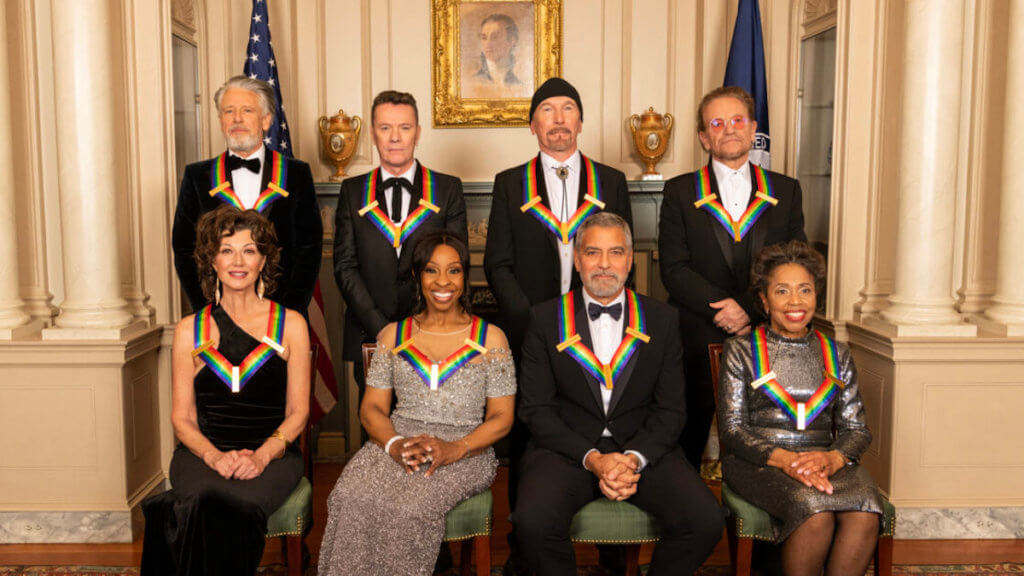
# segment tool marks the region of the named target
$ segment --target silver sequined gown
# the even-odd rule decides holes
[[[459,502],[488,488],[494,480],[497,462],[492,449],[439,468],[429,479],[421,473],[408,474],[376,444],[368,441],[347,464],[328,500],[329,515],[320,552],[319,576],[365,575],[431,575],[443,535],[445,514]],[[389,347],[379,344],[365,383],[373,388],[394,388],[398,403],[391,417],[397,433],[407,437],[427,432],[447,441],[456,440],[471,432],[483,421],[486,398],[514,395],[516,387],[513,362],[507,349],[490,349],[487,354],[462,367],[435,392],[431,391],[404,359],[394,356]]]
[[[830,478],[834,490],[832,496],[805,486],[778,469],[767,465],[770,454],[777,447],[794,451],[837,450],[856,462],[872,441],[857,383],[857,376],[849,346],[838,342],[840,376],[846,385],[819,416],[802,431],[796,430],[796,424],[761,390],[755,390],[750,385],[754,378],[750,335],[730,338],[724,347],[719,384],[718,425],[723,454],[723,477],[728,486],[745,499],[768,512],[772,517],[777,542],[781,541],[813,514],[825,511],[864,511],[882,514],[883,508],[876,484],[864,468],[855,464],[844,467]],[[823,381],[823,361],[819,341],[811,330],[805,338],[794,339],[784,338],[768,329],[767,336],[770,365],[782,387],[798,402],[807,400]]]

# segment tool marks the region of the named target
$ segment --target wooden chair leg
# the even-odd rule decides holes
[[[892,576],[892,570],[893,540],[891,536],[883,536],[878,539],[874,557],[874,576]]]
[[[641,547],[639,544],[630,544],[625,546],[625,576],[637,576],[639,573],[639,558]]]
[[[285,538],[286,542],[286,560],[288,572],[288,576],[302,576],[304,571],[303,562],[303,552],[302,547],[303,541],[302,536],[294,535],[290,535]]]
[[[728,532],[730,559],[732,567],[732,572],[734,576],[750,576],[751,570],[753,543],[753,539],[749,538],[741,538],[736,535],[735,525],[729,527]]]
[[[490,541],[490,535],[477,536],[473,540],[473,546],[475,550],[476,566],[476,572],[477,576],[490,576],[491,572]],[[469,547],[469,542],[465,542],[463,546]]]
[[[473,551],[468,540],[463,540],[459,542],[459,572],[460,576],[471,576],[472,551]],[[450,548],[454,543],[449,543]],[[454,549],[453,551],[453,558],[454,556]]]

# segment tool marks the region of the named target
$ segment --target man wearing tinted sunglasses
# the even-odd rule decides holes
[[[669,301],[679,309],[684,355],[688,419],[680,440],[688,461],[699,470],[714,411],[714,401],[707,345],[721,342],[729,336],[746,334],[764,318],[748,288],[750,265],[762,247],[795,239],[805,240],[801,189],[797,180],[758,167],[749,160],[757,125],[754,119],[754,99],[739,87],[720,87],[703,96],[696,117],[698,138],[711,159],[697,171],[676,177],[666,182],[659,229],[659,248],[662,281],[669,293]]]

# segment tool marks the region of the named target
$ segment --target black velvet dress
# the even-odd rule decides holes
[[[249,480],[225,479],[185,447],[179,444],[173,456],[170,467],[171,490],[149,498],[142,505],[146,520],[141,572],[145,576],[182,575],[250,575],[255,573],[263,552],[267,519],[287,498],[303,475],[302,455],[293,445],[281,459],[273,460],[259,477]],[[278,428],[286,413],[287,363],[275,353],[238,392],[234,393],[207,365],[193,379],[199,430],[220,450],[256,449]],[[212,314],[221,334],[218,349],[230,363],[237,365],[260,343],[235,324],[221,308],[215,307]]]

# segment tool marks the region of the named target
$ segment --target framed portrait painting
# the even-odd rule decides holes
[[[432,0],[433,85],[433,122],[435,127],[499,127],[527,125],[530,99],[536,87],[549,77],[561,75],[561,0]]]

